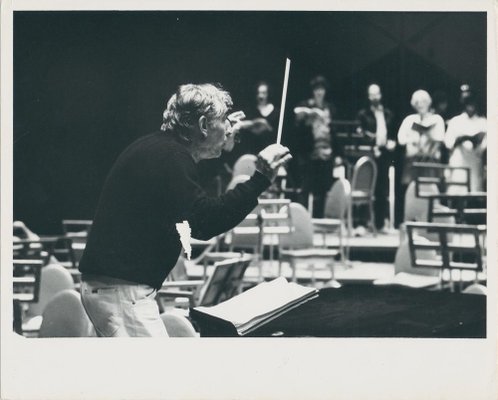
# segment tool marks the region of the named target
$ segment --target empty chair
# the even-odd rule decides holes
[[[424,186],[429,183],[435,183],[441,193],[466,193],[471,191],[470,170],[468,167],[456,167],[438,163],[416,162],[413,165],[415,171],[417,187],[417,195],[420,196]]]
[[[376,233],[374,208],[375,194],[375,187],[377,176],[377,167],[374,161],[369,157],[363,155],[356,163],[353,168],[351,186],[351,201],[349,205],[348,216],[348,234],[351,235],[351,231],[353,227],[353,207],[360,205],[367,205],[369,213],[369,224],[375,236]]]
[[[41,271],[43,264],[43,260],[13,260],[13,313],[14,331],[22,336],[23,332],[23,315],[22,304],[31,303],[35,303],[39,301],[39,297],[41,282]]]
[[[296,268],[299,261],[307,261],[312,268],[312,280],[314,280],[314,264],[309,262],[311,259],[323,259],[327,260],[331,270],[332,278],[334,273],[333,269],[334,257],[340,253],[337,249],[315,248],[313,244],[313,226],[311,217],[308,211],[301,204],[295,203],[290,203],[288,207],[289,216],[292,223],[292,228],[290,233],[280,237],[280,261],[288,261],[292,269],[292,280],[296,282]]]
[[[457,269],[460,291],[463,287],[463,281],[468,279],[464,277],[464,273],[470,276],[474,283],[478,283],[479,275],[484,269],[483,249],[481,248],[482,236],[487,231],[485,226],[414,222],[406,223],[410,250],[411,265],[421,269],[426,268],[439,268],[443,279],[443,273],[447,273],[450,287],[452,291],[454,290],[453,283],[453,272]],[[420,240],[416,234],[420,232],[426,232],[430,233],[430,240]],[[429,250],[436,251],[438,255],[437,259],[432,258],[428,259],[423,255]]]
[[[178,281],[164,282],[162,288],[158,291],[157,300],[159,304],[166,298],[174,299],[183,298],[188,299],[190,307],[201,305],[213,305],[226,300],[238,293],[242,282],[243,277],[252,257],[248,255],[243,255],[242,257],[222,261],[215,263],[213,271],[202,287],[193,291],[176,289],[184,289],[189,283],[189,281]]]
[[[72,239],[72,243],[71,243],[76,263],[79,263],[86,245],[88,235],[91,229],[93,221],[89,220],[63,220],[62,225],[63,231],[65,236]]]
[[[408,186],[405,195],[405,209],[404,221],[427,221],[429,212],[429,200],[424,197],[418,197],[416,192],[417,186],[416,182],[412,181]],[[439,191],[436,184],[432,184],[428,185],[424,185],[424,194],[435,194],[439,193]]]
[[[252,154],[245,154],[238,159],[235,163],[233,169],[232,176],[234,177],[240,175],[245,175],[252,176],[256,169],[256,165],[257,157]]]
[[[415,288],[430,288],[435,287],[441,284],[441,276],[439,268],[413,268],[410,256],[409,240],[404,227],[400,227],[402,235],[399,247],[396,252],[394,264],[394,274],[393,278],[387,279],[379,279],[373,283],[379,285],[393,284]],[[439,259],[435,250],[425,250],[422,255],[424,259],[437,261]],[[428,243],[428,239],[418,236],[417,241]]]
[[[199,337],[189,320],[184,316],[171,312],[163,312],[160,316],[166,328],[167,332],[170,337]]]
[[[323,246],[326,247],[326,234],[337,232],[339,237],[339,248],[341,252],[342,260],[345,257],[342,240],[342,231],[347,213],[351,194],[351,184],[345,179],[338,179],[327,194],[324,213],[325,218],[317,219],[312,219],[315,232],[321,232],[323,235]]]
[[[74,282],[71,275],[62,265],[52,264],[42,268],[41,273],[40,292],[38,302],[30,304],[26,313],[26,317],[31,318],[23,327],[23,332],[36,331],[40,328],[41,318],[35,318],[42,315],[48,303],[59,293],[68,289],[74,289]]]
[[[43,313],[43,318],[39,332],[39,337],[95,337],[96,335],[94,328],[86,313],[82,304],[80,294],[74,290],[62,290],[48,302]]]
[[[470,285],[461,293],[468,294],[482,295],[486,296],[487,294],[487,287],[481,284],[477,284],[475,283]]]
[[[231,181],[229,183],[226,189],[227,191],[230,190],[234,189],[239,183],[241,183],[245,182],[249,180],[251,176],[249,175],[244,174],[240,174],[233,177]]]

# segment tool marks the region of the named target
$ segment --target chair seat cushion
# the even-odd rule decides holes
[[[239,258],[243,255],[239,252],[210,252],[205,255],[206,260],[212,262],[223,261],[228,259]]]
[[[341,221],[340,219],[330,218],[313,218],[312,221],[313,225],[317,228],[321,229],[334,228],[341,226]]]
[[[334,257],[340,253],[337,249],[330,249],[312,248],[310,249],[284,250],[280,250],[280,254],[281,258],[306,258],[321,257],[330,258]]]
[[[369,195],[370,194],[366,191],[360,190],[353,190],[351,194],[352,194],[353,197],[368,197]]]

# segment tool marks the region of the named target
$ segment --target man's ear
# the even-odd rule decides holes
[[[200,117],[198,122],[201,135],[205,138],[207,138],[208,134],[207,125],[207,119],[204,115]]]

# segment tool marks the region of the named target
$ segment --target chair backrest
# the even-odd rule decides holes
[[[232,176],[234,177],[240,175],[247,175],[252,176],[256,169],[256,165],[257,157],[252,154],[245,154],[238,159],[235,163],[233,169]]]
[[[202,290],[199,301],[199,305],[206,306],[210,306],[215,305],[232,297],[238,292],[245,272],[252,258],[251,256],[245,255],[240,258],[226,260],[215,263],[213,271]]]
[[[63,219],[62,222],[62,227],[64,235],[77,238],[79,237],[83,238],[87,237],[91,229],[93,222],[92,220],[75,220]]]
[[[417,195],[418,197],[423,190],[424,184],[432,183],[436,184],[441,193],[450,192],[470,192],[471,188],[471,183],[470,168],[466,167],[456,167],[438,163],[416,162],[413,165],[415,173],[415,178],[417,185]]]
[[[345,179],[338,179],[333,185],[327,194],[325,205],[324,215],[326,218],[330,218],[343,219],[347,211],[351,193],[351,186],[349,182]]]
[[[432,276],[438,276],[441,271],[437,268],[414,268],[411,261],[408,235],[406,234],[406,228],[402,225],[399,230],[405,233],[401,235],[401,240],[395,256],[394,267],[395,274],[401,273],[403,272],[417,275]],[[424,259],[437,260],[438,256],[435,250],[426,250],[422,256]],[[422,241],[429,242],[429,240],[422,237],[417,237],[417,240]]]
[[[13,259],[47,260],[48,254],[44,249],[43,243],[38,239],[34,240],[30,239],[21,239],[13,241]]]
[[[359,158],[353,168],[351,187],[351,190],[354,191],[360,190],[368,193],[373,196],[373,192],[374,194],[377,175],[377,167],[375,163],[369,156],[364,156]]]
[[[416,191],[416,182],[412,181],[408,186],[405,193],[404,216],[404,221],[427,221],[429,212],[429,202],[428,198],[418,197]],[[432,184],[430,185],[426,185],[424,192],[428,194],[431,193],[435,194],[439,192],[436,184]],[[440,204],[435,201],[434,205]]]
[[[487,287],[481,284],[480,284],[475,283],[470,285],[462,291],[462,293],[467,294],[471,294],[482,295],[486,296],[487,294]]]
[[[62,221],[62,227],[64,236],[71,239],[71,245],[75,260],[75,262],[79,264],[85,248],[87,241],[93,222],[92,220],[66,220],[66,219]]]
[[[41,282],[41,270],[44,263],[40,260],[13,260],[13,288],[14,298],[22,302],[28,302],[35,303],[39,301],[39,297]]]
[[[67,289],[60,292],[51,299],[46,306],[44,311],[39,333],[39,337],[95,337],[96,335],[94,328],[86,313],[82,304],[80,294],[74,290]]]
[[[249,175],[243,174],[238,175],[234,176],[227,186],[226,191],[228,191],[234,189],[239,183],[243,183],[249,180],[251,176]]]
[[[192,325],[186,317],[175,314],[168,312],[164,312],[160,316],[166,328],[169,337],[197,337],[196,331]]]
[[[74,289],[74,282],[70,273],[63,266],[56,264],[51,264],[42,268],[41,273],[40,293],[38,302],[30,304],[27,313],[30,316],[42,315],[43,312],[46,306],[52,298],[60,292],[67,289]]]
[[[279,239],[280,248],[301,249],[313,247],[313,226],[311,216],[305,207],[298,203],[290,203],[287,210],[291,224],[291,231],[289,234],[281,236]]]
[[[411,222],[406,224],[408,239],[409,243],[411,263],[413,267],[418,267],[446,269],[472,270],[476,272],[482,271],[483,267],[483,260],[480,236],[485,232],[485,226]],[[437,259],[428,259],[423,255],[428,250],[436,251],[438,255]],[[417,236],[418,232],[427,232],[431,233],[431,240],[419,240],[421,235]]]

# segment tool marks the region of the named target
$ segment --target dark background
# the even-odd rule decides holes
[[[486,13],[246,12],[14,12],[14,218],[23,220],[34,232],[51,233],[60,231],[62,218],[92,218],[103,180],[116,157],[134,139],[159,128],[166,101],[179,84],[189,82],[219,82],[232,93],[237,108],[244,108],[253,102],[255,82],[263,78],[274,84],[275,103],[279,104],[286,55],[292,59],[286,117],[292,116],[288,109],[309,95],[308,81],[316,72],[325,75],[331,82],[331,99],[336,105],[342,118],[352,118],[363,103],[366,85],[373,80],[379,82],[383,88],[385,103],[400,119],[410,112],[410,95],[415,89],[444,90],[450,95],[451,106],[456,114],[459,85],[463,82],[471,83],[485,106],[486,92]]]

